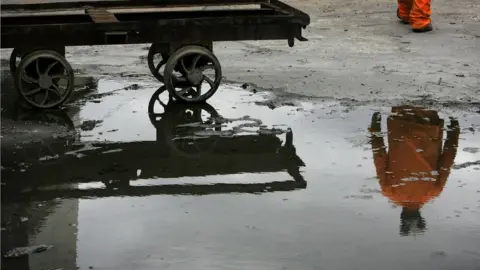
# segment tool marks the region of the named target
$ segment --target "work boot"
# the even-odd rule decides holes
[[[411,30],[413,30],[413,32],[420,33],[428,32],[433,30],[433,27],[431,23],[429,23],[429,24],[422,28],[416,29],[415,28]]]
[[[400,21],[400,23],[405,24],[409,24],[409,21],[405,19],[400,17],[399,13],[399,9],[397,7],[397,16]]]

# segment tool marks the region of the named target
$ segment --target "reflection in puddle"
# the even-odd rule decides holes
[[[292,129],[268,128],[260,120],[251,118],[230,119],[222,117],[210,104],[189,105],[172,102],[164,103],[159,100],[162,88],[153,95],[149,105],[149,117],[156,131],[156,141],[118,142],[90,142],[86,145],[82,144],[64,144],[63,151],[58,148],[55,162],[42,156],[37,163],[32,161],[27,171],[13,171],[7,174],[7,179],[36,179],[36,181],[19,181],[15,184],[9,183],[7,188],[20,187],[16,192],[12,191],[6,198],[16,201],[25,199],[48,200],[60,197],[65,198],[75,198],[121,196],[142,196],[158,194],[191,194],[200,195],[239,192],[256,193],[292,190],[306,187],[306,183],[298,169],[305,164],[297,155],[293,142],[293,133]],[[178,184],[149,186],[131,185],[130,181],[141,179],[174,178],[247,173],[261,173],[286,171],[293,180],[259,183]],[[78,183],[92,183],[101,182],[105,186],[91,185],[78,187]],[[161,114],[154,110],[160,104]]]
[[[430,110],[395,107],[383,131],[376,113],[371,124],[372,106],[343,109],[341,105],[333,103],[298,102],[302,108],[293,106],[283,97],[277,97],[276,107],[256,105],[270,99],[273,94],[253,93],[232,87],[218,92],[208,105],[184,105],[160,100],[161,88],[152,97],[149,87],[135,92],[124,86],[143,83],[132,81],[113,85],[100,81],[99,87],[109,87],[87,96],[78,104],[80,112],[67,108],[71,119],[59,112],[50,116],[24,116],[30,119],[39,119],[46,124],[24,124],[23,131],[40,130],[33,135],[38,141],[9,136],[2,139],[2,252],[11,256],[1,261],[6,269],[195,269],[266,269],[369,269],[384,268],[392,270],[415,269],[475,269],[478,264],[478,223],[480,186],[475,176],[479,155],[473,149],[479,145],[479,138],[469,131],[461,134],[461,151],[455,153],[458,137],[458,125],[465,127],[479,124],[478,118],[442,112],[459,116],[460,124],[451,121],[443,124],[443,115]],[[441,192],[443,196],[433,204],[424,205]],[[10,148],[5,138],[19,143]],[[401,234],[416,237],[398,237],[399,216]],[[50,248],[36,253],[38,246]],[[394,202],[394,209],[386,201],[385,197]],[[455,157],[456,165],[449,171]]]
[[[372,134],[371,141],[375,166],[383,194],[395,204],[402,207],[400,231],[401,235],[415,234],[426,230],[426,223],[420,212],[421,207],[427,202],[440,195],[446,183],[456,156],[460,131],[459,124],[456,119],[451,119],[447,129],[445,142],[442,147],[443,140],[444,120],[440,118],[436,111],[419,108],[405,106],[392,108],[392,115],[387,118],[388,140],[388,151],[384,143],[384,139],[381,134],[381,117],[379,113],[375,113],[372,117],[372,122],[369,130]]]
[[[81,142],[81,133],[85,128],[85,124],[76,123],[76,127],[65,112],[60,110],[42,111],[23,116],[21,120],[38,120],[47,127],[59,125],[61,136],[50,137],[37,142],[26,140],[15,151],[6,146],[8,161],[2,171],[2,210],[2,228],[2,249],[5,253],[7,267],[18,269],[34,269],[38,266],[75,268],[77,224],[81,198],[118,197],[122,196],[139,197],[164,194],[169,195],[198,195],[240,193],[256,194],[306,189],[306,182],[300,173],[300,167],[306,166],[297,155],[293,142],[293,130],[281,126],[267,127],[261,120],[248,117],[236,118],[224,118],[210,104],[192,105],[158,102],[161,89],[153,95],[149,104],[148,116],[156,133],[156,141],[134,141],[130,142],[100,141]],[[39,255],[29,251],[37,246],[44,246],[47,242],[50,249]],[[230,175],[230,178],[219,178],[220,175]]]

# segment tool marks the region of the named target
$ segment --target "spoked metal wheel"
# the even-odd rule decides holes
[[[14,74],[16,71],[18,65],[21,60],[21,57],[19,53],[19,50],[15,48],[12,52],[10,58],[9,63],[11,74]]]
[[[154,77],[158,79],[159,81],[164,82],[164,77],[163,73],[165,65],[169,59],[169,55],[161,52],[156,44],[152,44],[148,52],[147,59],[149,69]]]
[[[73,69],[63,56],[56,52],[47,50],[40,50],[32,53],[23,58],[18,67],[14,77],[16,88],[27,103],[37,108],[51,108],[59,106],[66,101],[72,92],[74,85],[74,76]]]
[[[26,51],[16,48],[15,47],[12,51],[9,62],[9,66],[10,68],[11,74],[15,73],[18,66],[23,57],[24,57],[30,53],[38,50],[40,49],[30,49]],[[53,49],[53,50],[59,53],[63,56],[65,56],[65,47],[60,47]]]
[[[217,90],[221,82],[222,76],[220,63],[213,53],[209,50],[200,46],[186,46],[172,54],[166,64],[164,74],[164,82],[167,89],[174,99],[190,103],[199,103],[204,102],[212,96]]]
[[[156,90],[152,96],[149,102],[148,107],[148,111],[150,122],[156,127],[160,122],[163,118],[165,114],[167,106],[170,101],[170,100],[166,102],[168,103],[163,102],[160,98],[160,95],[166,91],[166,87],[165,86],[161,86],[160,88]],[[161,108],[160,112],[159,112],[155,110],[157,106],[155,105],[157,105]]]

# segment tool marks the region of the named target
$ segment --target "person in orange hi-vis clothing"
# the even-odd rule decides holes
[[[395,204],[402,207],[400,231],[400,235],[407,235],[414,231],[424,232],[426,225],[419,211],[422,206],[432,199],[440,195],[449,175],[455,159],[460,131],[458,121],[452,118],[447,130],[447,136],[442,150],[444,120],[439,117],[436,111],[406,106],[392,107],[392,114],[387,118],[388,140],[388,154],[384,144],[383,137],[379,135],[381,128],[381,116],[377,111],[372,117],[372,122],[370,128],[373,156],[377,174],[383,195],[390,199]]]
[[[397,17],[405,24],[410,24],[414,32],[427,32],[433,30],[431,22],[431,0],[398,0]]]

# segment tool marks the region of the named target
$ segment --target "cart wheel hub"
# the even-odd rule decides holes
[[[50,76],[46,75],[40,75],[39,80],[39,86],[44,89],[49,89],[53,84],[52,78]]]
[[[199,69],[195,69],[187,74],[187,78],[190,83],[196,86],[197,85],[201,84],[201,83],[203,80],[203,74]]]

